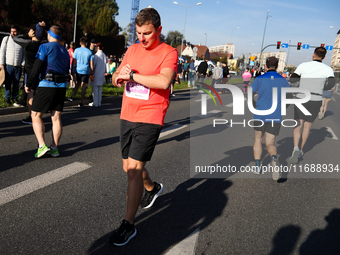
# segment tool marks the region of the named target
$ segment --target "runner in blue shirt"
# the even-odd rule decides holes
[[[34,97],[31,116],[34,131],[40,147],[34,157],[39,158],[48,152],[54,157],[59,157],[58,146],[62,132],[61,113],[63,109],[66,91],[66,84],[69,79],[69,55],[67,51],[60,43],[63,32],[62,28],[58,26],[52,26],[48,32],[48,39],[49,43],[43,44],[39,47],[33,67],[25,88],[27,94],[32,90],[34,90]],[[45,127],[42,118],[43,114],[48,112],[49,110],[51,114],[52,124],[52,143],[50,148],[46,146],[44,137]]]
[[[78,106],[82,108],[83,106],[83,100],[85,97],[86,90],[89,78],[93,73],[93,56],[91,51],[87,48],[86,49],[87,42],[87,38],[83,37],[80,39],[80,43],[81,47],[74,50],[73,61],[76,61],[76,78],[77,82],[74,89],[72,96],[68,100],[72,102],[81,84],[81,86],[82,90],[80,102]]]
[[[256,110],[267,110],[271,109],[273,101],[273,88],[277,88],[277,105],[275,111],[268,115],[254,115],[255,122],[254,120],[255,138],[253,149],[256,166],[253,172],[257,174],[261,174],[261,164],[260,164],[262,152],[262,140],[265,135],[265,142],[269,156],[271,157],[271,165],[275,171],[272,171],[272,176],[274,180],[278,180],[281,174],[278,170],[279,164],[277,157],[277,150],[274,144],[276,136],[279,134],[282,119],[281,108],[281,88],[286,87],[290,87],[286,79],[276,72],[278,65],[278,61],[276,57],[271,57],[266,60],[267,73],[256,78],[252,84],[253,94],[258,93],[258,99],[256,103]]]

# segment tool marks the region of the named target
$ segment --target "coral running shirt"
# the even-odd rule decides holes
[[[126,83],[123,98],[121,116],[120,118],[131,122],[149,123],[154,124],[163,125],[164,119],[169,103],[169,89],[152,89],[147,87],[147,84],[139,84],[133,81]],[[146,50],[139,44],[134,44],[129,47],[123,60],[117,71],[120,72],[121,68],[127,64],[129,64],[133,70],[142,75],[152,75],[159,74],[162,68],[172,68],[176,74],[178,55],[177,50],[170,46],[164,43],[162,43],[151,50]]]

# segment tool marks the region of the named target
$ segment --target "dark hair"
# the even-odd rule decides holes
[[[315,55],[320,58],[324,59],[326,55],[327,51],[324,47],[317,47],[314,52]]]
[[[99,49],[100,50],[104,49],[103,48],[103,47],[102,43],[98,42],[97,44],[96,42],[96,45]]]
[[[157,30],[161,25],[161,19],[159,13],[153,8],[149,7],[141,10],[137,15],[135,19],[135,24],[138,26],[144,26],[142,25],[152,24]]]
[[[55,34],[61,36],[63,35],[63,28],[61,28],[61,27],[57,25],[54,25],[50,27],[50,30]]]
[[[12,24],[10,28],[13,29],[17,29],[15,30],[19,31],[19,27],[17,26],[18,25]]]
[[[87,41],[87,38],[85,37],[81,37],[80,40],[80,44],[82,45],[86,45]]]

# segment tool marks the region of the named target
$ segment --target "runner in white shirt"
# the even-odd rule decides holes
[[[298,163],[299,158],[303,155],[303,148],[308,138],[312,124],[318,115],[322,102],[322,95],[324,90],[329,90],[334,87],[335,83],[334,72],[330,67],[322,63],[322,61],[325,57],[327,52],[325,48],[319,47],[315,49],[313,56],[313,61],[300,64],[291,77],[290,81],[294,83],[300,81],[300,88],[306,89],[310,91],[311,95],[310,101],[302,104],[312,115],[305,115],[294,104],[294,119],[298,122],[298,126],[294,128],[293,134],[294,146],[293,152],[291,158],[289,159],[290,163],[294,164]],[[297,98],[304,98],[305,94],[297,94]],[[300,140],[301,140],[301,146],[299,150]],[[302,135],[301,133],[302,125],[303,126]]]

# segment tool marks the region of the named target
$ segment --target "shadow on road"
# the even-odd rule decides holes
[[[336,208],[331,211],[325,218],[327,225],[324,229],[317,229],[311,232],[308,237],[301,245],[299,249],[299,253],[295,251],[301,232],[302,232],[300,226],[290,225],[283,227],[278,231],[273,239],[273,248],[269,255],[286,255],[290,254],[311,255],[328,255],[339,254],[340,248],[340,209]]]
[[[88,250],[88,254],[94,255],[115,254],[127,254],[131,255],[136,254],[163,254],[170,248],[187,237],[198,228],[201,230],[207,228],[214,220],[220,216],[227,205],[228,199],[226,191],[232,184],[232,182],[224,179],[191,179],[179,185],[174,191],[159,197],[155,204],[151,209],[144,211],[136,217],[137,236],[130,241],[126,246],[120,247],[113,247],[108,242],[108,238],[113,232],[107,234],[96,240]]]

